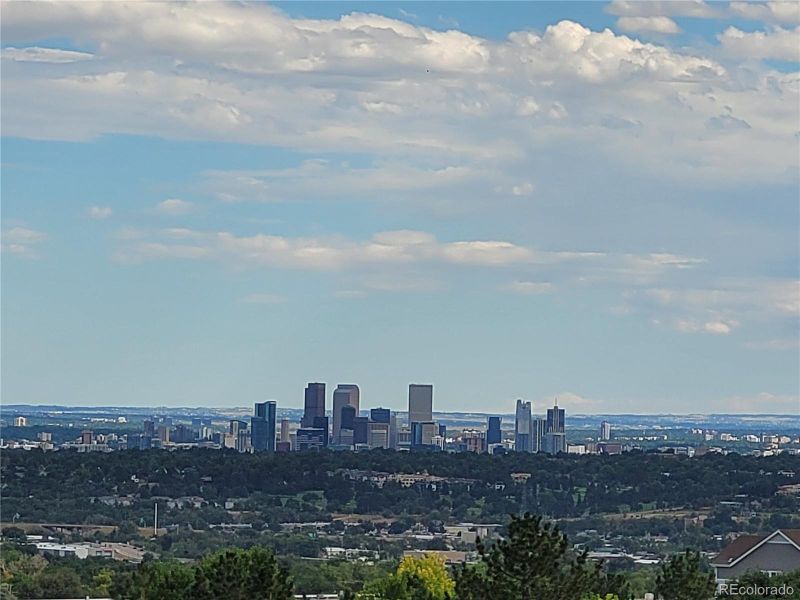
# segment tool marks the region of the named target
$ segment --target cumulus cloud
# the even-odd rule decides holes
[[[167,199],[157,204],[156,211],[161,214],[171,216],[178,216],[187,214],[193,211],[194,207],[193,203],[180,199],[175,198],[171,199]]]
[[[32,46],[23,48],[7,47],[2,49],[1,54],[3,59],[19,62],[49,63],[58,64],[69,63],[94,59],[94,54],[82,52]]]
[[[90,218],[97,220],[103,220],[108,218],[112,215],[113,211],[111,207],[105,206],[92,206],[87,209],[87,213]]]
[[[43,232],[25,227],[18,226],[6,230],[2,232],[2,242],[0,246],[3,252],[34,259],[37,255],[36,246],[47,239],[47,234]]]
[[[653,16],[651,17],[620,17],[617,21],[617,28],[626,32],[643,33],[677,34],[681,30],[674,21],[668,17],[662,16]]]
[[[729,6],[729,11],[732,16],[765,22],[770,23],[778,23],[790,25],[800,24],[800,4],[792,0],[782,0],[780,1],[758,2],[731,2]]]
[[[778,26],[769,31],[744,32],[734,27],[728,27],[718,38],[725,53],[738,58],[765,59],[773,59],[797,62],[800,61],[800,26],[793,29],[784,29]]]
[[[608,30],[595,31],[567,20],[536,31],[514,31],[504,40],[490,40],[455,30],[439,31],[379,15],[355,13],[336,19],[294,19],[265,4],[54,3],[9,3],[4,7],[3,32],[5,41],[74,38],[98,50],[100,59],[63,64],[58,71],[36,70],[16,61],[4,70],[5,132],[13,136],[80,140],[117,132],[185,139],[207,139],[283,146],[306,152],[360,152],[395,161],[416,160],[421,169],[439,169],[444,162],[453,165],[485,165],[502,172],[560,144],[584,145],[589,134],[599,156],[682,178],[709,177],[728,180],[785,177],[791,167],[797,90],[792,78],[765,72],[737,72],[698,52],[644,43]],[[647,3],[618,4],[615,10],[624,18],[652,18],[707,13],[704,3],[676,2],[663,14]],[[735,144],[702,125],[720,113],[720,104],[731,105],[739,118],[752,125]],[[610,116],[639,124],[638,135],[621,144]],[[59,97],[59,115],[47,109],[46,98]],[[169,66],[162,59],[167,55],[175,58]],[[667,135],[673,143],[659,143]]]

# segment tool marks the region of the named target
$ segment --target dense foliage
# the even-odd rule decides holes
[[[790,479],[777,472],[800,471],[797,456],[761,457],[708,455],[695,458],[634,453],[617,456],[549,456],[514,453],[504,456],[460,454],[407,453],[387,451],[267,455],[244,455],[231,452],[197,449],[188,451],[125,451],[108,454],[79,454],[71,452],[5,451],[0,462],[4,482],[2,520],[7,523],[16,513],[19,520],[33,522],[48,521],[110,523],[150,520],[154,497],[200,496],[207,504],[192,515],[195,529],[229,518],[220,506],[228,498],[241,498],[242,507],[256,512],[261,523],[319,520],[337,512],[423,515],[443,521],[499,521],[506,515],[529,511],[555,518],[573,518],[596,514],[676,507],[696,509],[744,495],[765,505],[782,501],[781,514],[798,513],[797,498],[775,497],[778,485],[800,481],[800,474]],[[366,481],[343,477],[345,468],[394,473],[427,473],[437,476],[475,480],[471,482],[443,482],[434,487],[416,486],[409,488],[390,482],[379,488]],[[132,495],[130,507],[102,503],[96,497]],[[162,523],[186,523],[185,515],[166,511]],[[514,483],[511,473],[531,473],[527,483]]]

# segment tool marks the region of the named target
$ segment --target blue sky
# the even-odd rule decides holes
[[[4,403],[241,406],[268,398],[297,408],[306,381],[359,382],[365,406],[405,407],[408,382],[434,382],[436,409],[511,412],[516,397],[532,400],[538,413],[555,395],[570,412],[797,412],[800,408],[798,180],[800,6],[795,3],[458,3],[96,4],[6,3],[2,28],[2,393]]]

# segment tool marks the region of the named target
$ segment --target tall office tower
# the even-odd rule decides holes
[[[390,423],[391,415],[390,409],[384,408],[374,408],[370,410],[370,421],[377,423]]]
[[[502,441],[501,424],[501,417],[497,416],[490,416],[488,419],[488,425],[486,433],[486,443],[487,445],[500,443]]]
[[[389,447],[396,450],[398,443],[398,431],[397,416],[394,412],[390,414],[389,429]]]
[[[313,427],[314,417],[325,417],[326,393],[325,383],[309,383],[305,389],[304,402],[304,412],[301,423],[301,427],[308,428]]]
[[[290,443],[290,435],[289,430],[290,424],[288,419],[285,418],[281,420],[280,429],[280,442],[285,443]]]
[[[601,441],[609,441],[611,438],[611,424],[607,421],[602,421],[600,427],[600,437]]]
[[[531,402],[518,399],[516,403],[515,420],[515,442],[514,449],[518,452],[529,452],[532,450],[531,441]]]
[[[437,434],[435,422],[429,421],[431,422],[413,422],[411,426],[411,446],[428,446],[432,445],[434,436]]]
[[[557,398],[553,409],[547,409],[547,433],[565,433],[565,410],[557,407]]]
[[[151,437],[149,438],[155,437],[156,431],[155,426],[155,422],[152,420],[144,420],[143,425],[143,434],[147,437]]]
[[[543,448],[544,452],[554,455],[560,453],[567,452],[565,432],[549,432],[544,435]]]
[[[532,418],[531,423],[531,444],[530,452],[540,452],[544,451],[544,440],[547,432],[546,427],[546,420],[542,418]]]
[[[323,446],[326,447],[329,445],[329,438],[330,434],[329,425],[329,418],[326,416],[318,416],[314,418],[312,425],[313,428],[322,430],[324,432],[323,437]]]
[[[357,385],[353,384],[339,384],[333,394],[333,413],[332,418],[333,430],[333,439],[334,443],[339,443],[339,435],[341,427],[341,410],[346,406],[352,406],[355,410],[356,415],[358,416],[360,400],[360,391]]]
[[[235,438],[235,449],[239,452],[246,452],[250,450],[251,446],[251,440],[250,431],[245,427],[239,429]]]
[[[81,433],[81,444],[87,445],[91,445],[94,441],[94,436],[92,430],[83,430]]]
[[[236,437],[238,434],[239,430],[247,429],[247,424],[245,421],[237,420],[230,420],[229,425],[229,433]]]
[[[295,442],[295,447],[297,451],[319,450],[324,447],[326,435],[320,428],[301,428],[297,430]]]
[[[353,444],[367,444],[369,436],[369,417],[355,417],[353,420]]]
[[[354,419],[358,416],[356,411],[354,407],[348,405],[342,408],[341,413],[341,418],[340,429],[347,429],[352,430],[354,427]]]
[[[159,425],[157,432],[157,437],[162,444],[170,442],[170,430],[169,426],[165,425]]]
[[[384,422],[368,422],[368,444],[370,448],[389,448],[389,424]]]
[[[416,422],[432,422],[433,386],[428,384],[409,384],[408,407],[408,419],[409,425]]]
[[[268,401],[255,404],[254,415],[251,419],[251,445],[254,451],[266,451],[275,452],[276,420],[276,416],[277,406],[275,401]]]
[[[437,435],[445,439],[446,439],[447,435],[447,426],[444,424],[438,424],[435,429]]]

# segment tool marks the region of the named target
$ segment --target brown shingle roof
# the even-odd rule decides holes
[[[743,535],[738,537],[722,550],[710,563],[715,566],[726,566],[731,563],[760,542],[767,536],[763,535]]]
[[[722,550],[710,563],[714,566],[726,566],[735,561],[767,537],[773,536],[774,532],[766,535],[743,535],[738,537]],[[800,547],[800,529],[781,529],[778,530]]]

